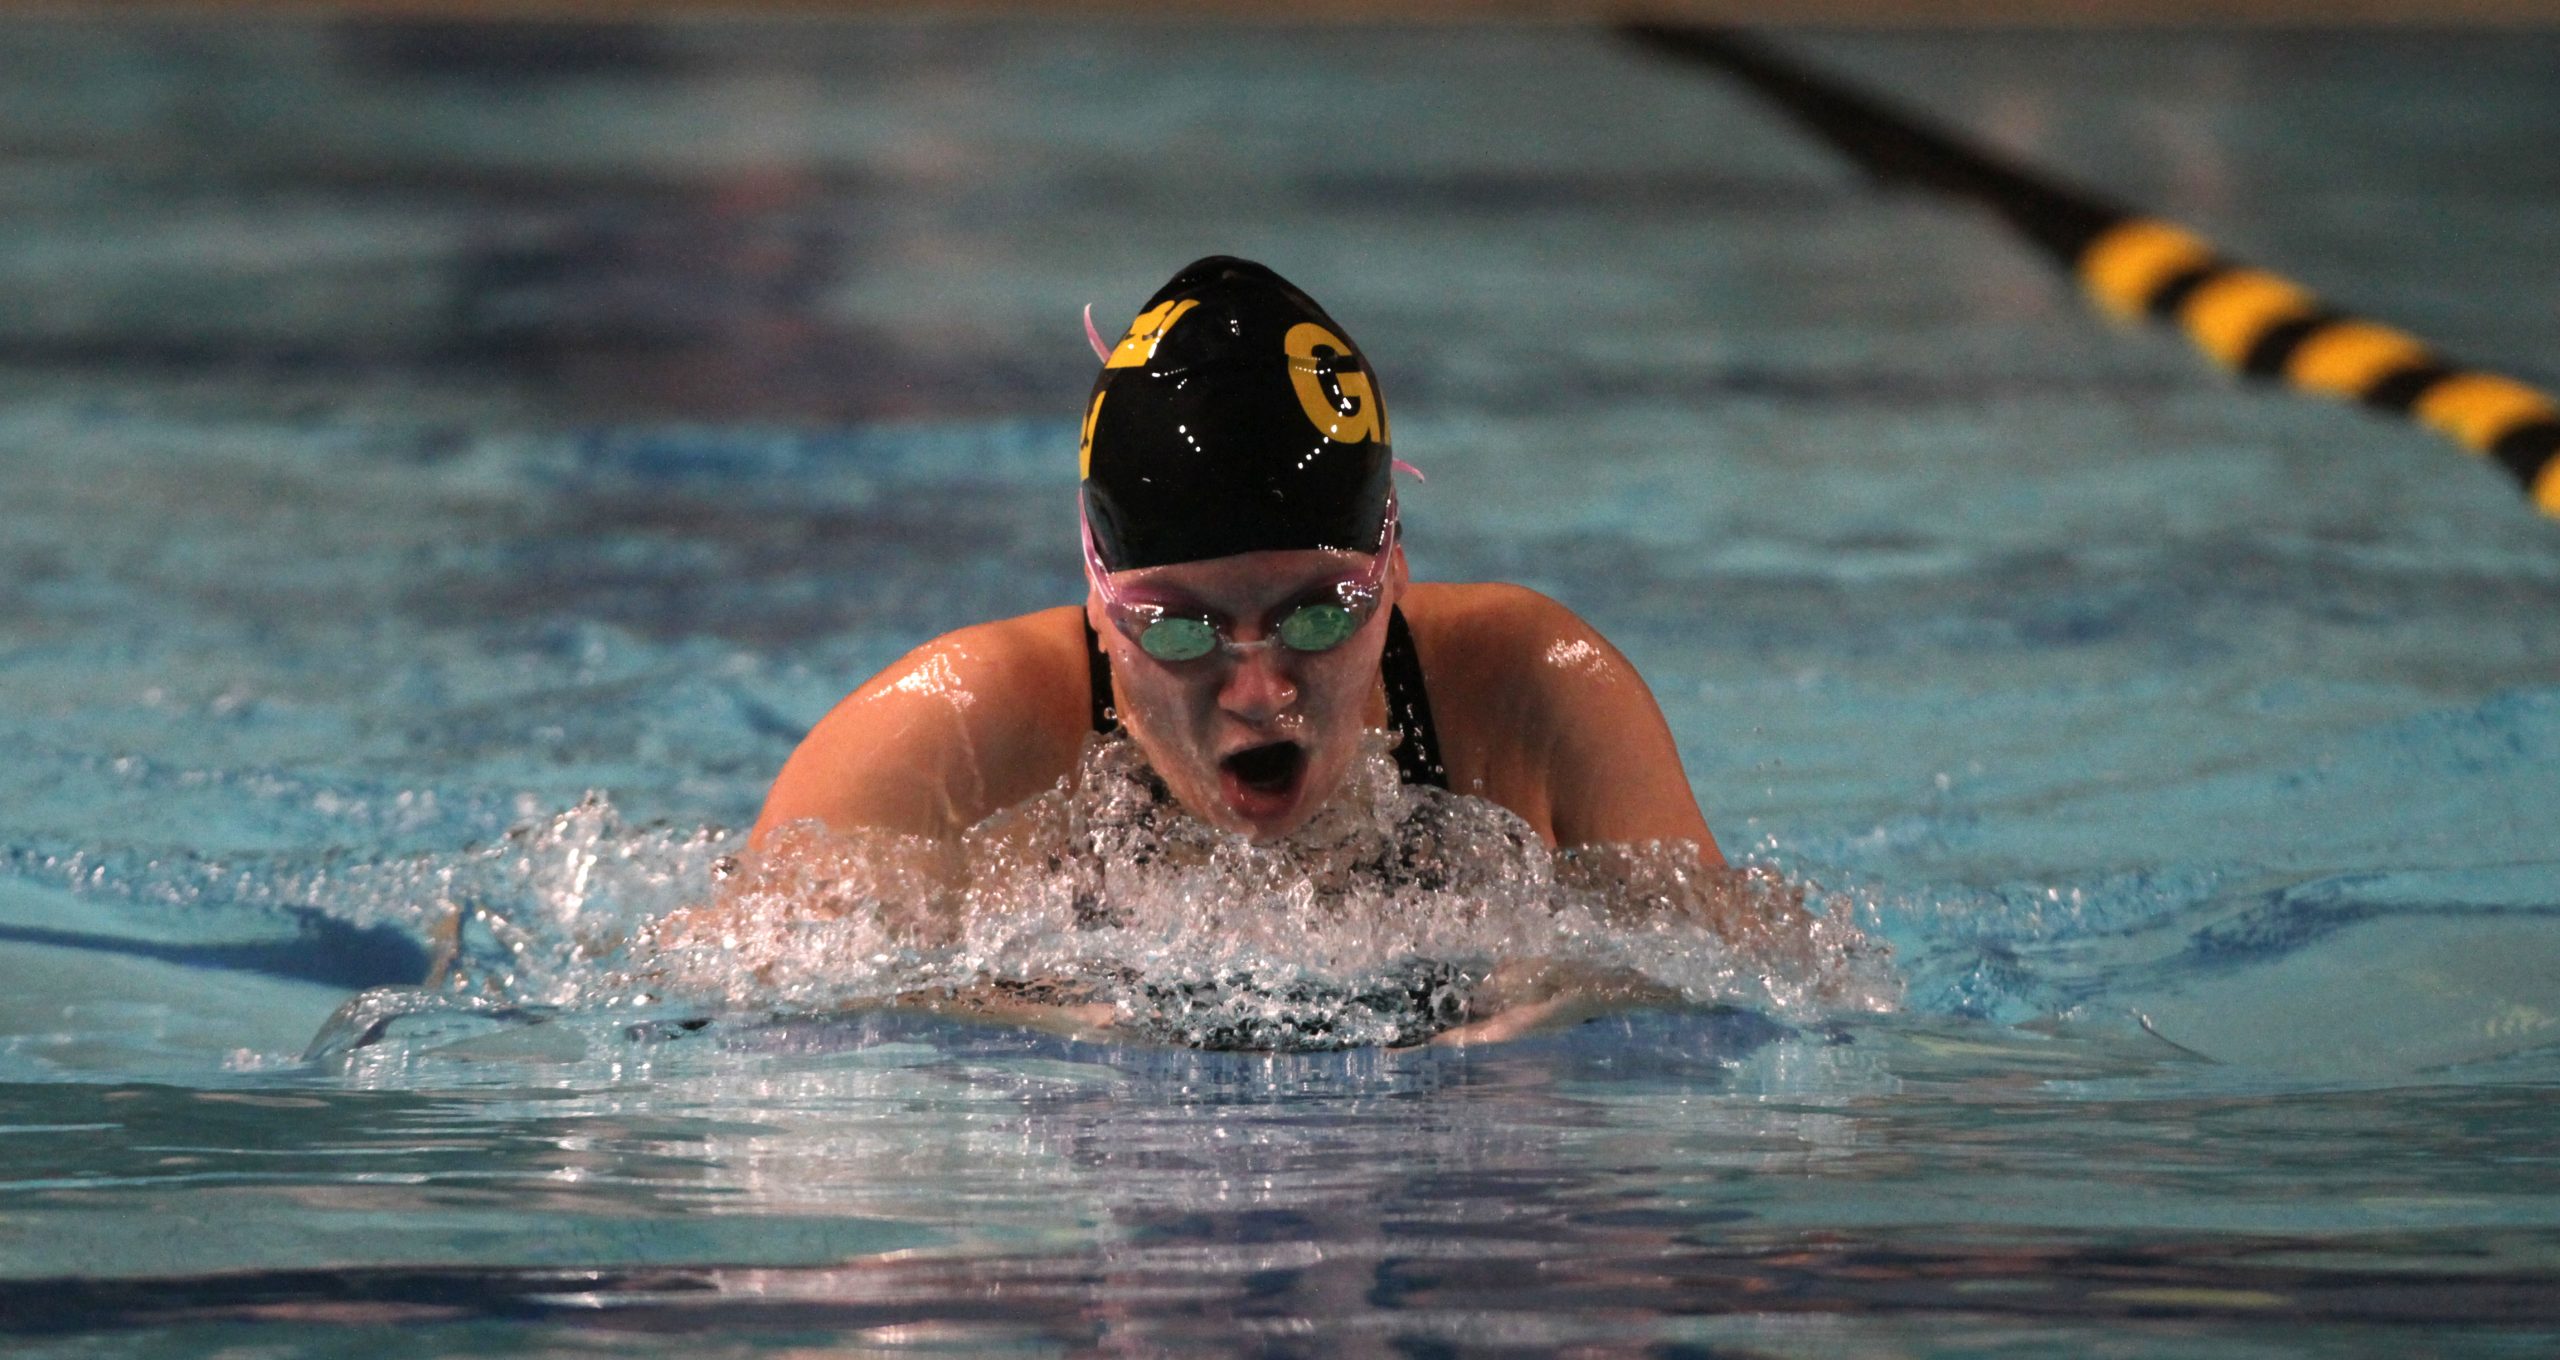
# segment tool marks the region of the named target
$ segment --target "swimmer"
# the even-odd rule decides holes
[[[1399,538],[1398,467],[1376,375],[1339,322],[1268,267],[1212,256],[1186,267],[1156,293],[1107,357],[1084,414],[1079,453],[1084,602],[963,628],[925,644],[853,692],[819,722],[779,771],[749,842],[761,850],[788,824],[893,832],[941,843],[1070,779],[1094,737],[1124,732],[1172,800],[1199,822],[1260,843],[1288,837],[1345,787],[1370,731],[1387,731],[1401,779],[1487,799],[1517,814],[1550,849],[1673,844],[1703,872],[1724,866],[1657,703],[1628,659],[1564,605],[1518,585],[1412,582]],[[1476,1017],[1453,1038],[1498,1038],[1557,1018],[1605,987],[1569,987],[1528,966],[1505,1014]],[[1786,921],[1735,918],[1727,934],[1791,929]]]

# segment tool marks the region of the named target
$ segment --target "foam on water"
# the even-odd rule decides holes
[[[1844,915],[1805,910],[1801,888],[1764,869],[1701,872],[1685,844],[1550,852],[1519,817],[1482,799],[1400,784],[1382,737],[1374,736],[1348,787],[1286,841],[1259,845],[1186,816],[1125,739],[1093,741],[1072,779],[945,846],[910,837],[791,827],[751,855],[731,836],[624,830],[607,802],[595,798],[472,856],[415,862],[369,889],[446,913],[436,983],[359,997],[314,1047],[325,1054],[379,1038],[390,1020],[428,1012],[682,1010],[803,1014],[901,1001],[1021,1015],[1106,1015],[1124,1036],[1197,1046],[1293,1049],[1410,1044],[1514,1005],[1743,1005],[1794,1018],[1892,1008],[1898,992],[1881,950]]]

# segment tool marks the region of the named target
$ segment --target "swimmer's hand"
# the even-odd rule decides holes
[[[1073,1039],[1090,1040],[1108,1038],[1120,1017],[1116,1005],[1067,990],[1049,991],[1036,984],[987,982],[961,989],[909,994],[898,999],[901,1005],[933,1013],[962,1016],[975,1020],[1017,1025]]]
[[[1731,951],[1736,967],[1767,976],[1818,980],[1837,970],[1825,969],[1826,953],[1836,952],[1854,928],[1807,910],[1804,885],[1765,867],[1698,863],[1694,848],[1683,841],[1638,844],[1579,846],[1558,855],[1558,884],[1588,893],[1611,926],[1623,929],[1649,929],[1684,923],[1708,929]]]
[[[1735,993],[1751,995],[1754,983],[1819,1004],[1861,1000],[1865,976],[1856,962],[1882,952],[1844,919],[1808,910],[1803,885],[1760,866],[1700,865],[1695,847],[1679,841],[1643,845],[1578,847],[1558,858],[1558,884],[1583,894],[1613,930],[1634,931],[1690,928],[1711,936],[1725,949]],[[1470,999],[1466,1022],[1433,1038],[1435,1044],[1460,1045],[1506,1041],[1616,1011],[1690,1004],[1697,998],[1632,970],[1545,959],[1526,959],[1502,963]]]
[[[1453,1046],[1504,1042],[1539,1032],[1563,1028],[1604,1013],[1650,1006],[1678,1004],[1682,999],[1677,991],[1634,972],[1568,961],[1534,959],[1503,962],[1469,997],[1467,1022],[1431,1038],[1432,1045]]]

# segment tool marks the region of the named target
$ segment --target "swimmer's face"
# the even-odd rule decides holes
[[[1401,548],[1389,562],[1378,605],[1348,640],[1321,653],[1266,646],[1239,656],[1217,648],[1195,661],[1166,662],[1149,655],[1111,622],[1098,594],[1088,590],[1087,615],[1110,658],[1117,718],[1185,809],[1207,823],[1260,840],[1281,838],[1304,823],[1336,793],[1354,762],[1363,728],[1382,719],[1379,672],[1389,613],[1406,583]],[[1293,609],[1312,601],[1333,599],[1335,586],[1360,576],[1370,557],[1318,550],[1260,552],[1116,573],[1112,587],[1127,603],[1161,605],[1171,613],[1208,618],[1238,644],[1264,640]]]

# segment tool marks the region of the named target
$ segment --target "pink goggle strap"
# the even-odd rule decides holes
[[[1086,336],[1097,358],[1107,362],[1111,354],[1111,349],[1104,341],[1094,323],[1092,316],[1092,304],[1087,303],[1083,311],[1083,323]]]

